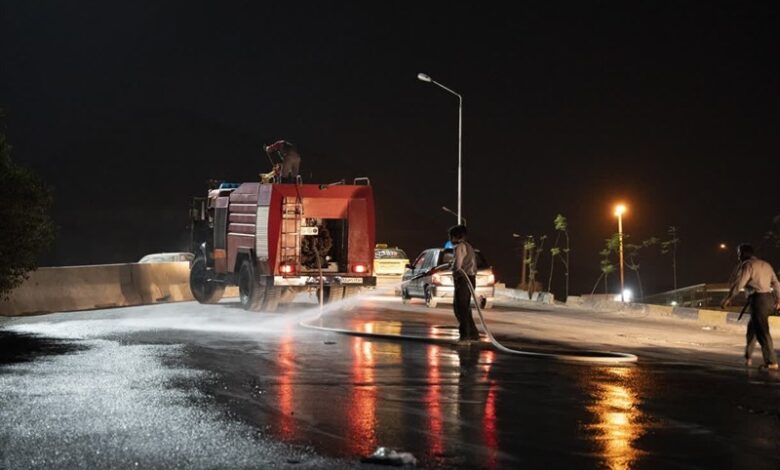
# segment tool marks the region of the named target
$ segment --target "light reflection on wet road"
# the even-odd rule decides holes
[[[733,370],[674,362],[675,351],[670,351],[668,360],[644,360],[635,366],[583,366],[506,356],[484,347],[459,348],[430,343],[381,340],[303,330],[294,323],[283,324],[272,332],[263,332],[263,318],[221,306],[209,307],[190,304],[164,307],[174,320],[178,314],[205,320],[196,328],[161,328],[150,315],[147,329],[142,322],[130,326],[119,321],[124,315],[148,315],[147,310],[113,310],[103,324],[87,321],[80,325],[43,321],[41,316],[29,330],[53,337],[69,324],[71,338],[95,336],[122,344],[183,345],[181,356],[167,363],[214,375],[216,380],[180,382],[176,387],[195,390],[213,400],[212,406],[225,412],[229,419],[256,428],[271,440],[310,448],[320,455],[352,461],[382,445],[414,453],[423,468],[605,467],[615,469],[677,467],[708,468],[779,468],[780,405],[778,381],[755,372],[748,375]],[[363,309],[338,314],[327,321],[365,331],[392,334],[426,331],[438,335],[449,335],[452,331],[423,316],[412,320],[382,309]],[[220,332],[207,331],[215,309],[220,309]],[[101,318],[100,312],[70,318]],[[236,320],[236,331],[229,331],[230,318]],[[12,444],[15,437],[6,435],[1,442]]]

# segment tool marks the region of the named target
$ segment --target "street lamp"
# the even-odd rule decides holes
[[[458,214],[453,211],[447,207],[445,206],[441,206],[442,210],[458,217]],[[467,224],[467,219],[464,217],[459,217],[458,224],[462,223],[465,227]]]
[[[720,243],[718,246],[718,251],[725,254],[720,256],[726,256],[726,261],[727,265],[731,266],[731,262],[732,260],[730,256],[731,250],[730,252],[728,244],[724,243]],[[736,274],[739,264],[732,267],[730,273],[728,283],[730,284]]]
[[[621,302],[625,302],[624,275],[624,262],[623,239],[622,216],[626,211],[626,207],[622,204],[618,204],[615,208],[614,214],[618,217],[619,251],[620,279],[620,292]]]
[[[423,82],[432,83],[452,94],[458,97],[459,103],[459,117],[458,140],[458,205],[457,212],[458,222],[460,225],[462,219],[461,215],[462,211],[462,133],[462,95],[434,80],[426,74],[422,73],[418,73],[417,78]]]

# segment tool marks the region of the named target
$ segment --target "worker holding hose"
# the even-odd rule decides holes
[[[449,237],[454,247],[454,258],[452,266],[454,285],[454,294],[453,305],[454,313],[459,323],[460,342],[479,341],[480,337],[472,315],[471,304],[471,291],[469,285],[476,286],[477,261],[473,247],[467,241],[467,228],[463,225],[457,225],[449,228]]]

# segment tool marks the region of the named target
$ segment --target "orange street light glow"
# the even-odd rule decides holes
[[[615,207],[615,216],[622,216],[626,211],[626,206],[622,204],[620,204]]]

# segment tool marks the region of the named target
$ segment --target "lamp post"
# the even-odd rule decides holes
[[[619,249],[620,280],[620,294],[621,302],[625,302],[624,293],[624,261],[623,238],[622,215],[626,212],[626,208],[624,204],[620,204],[615,207],[615,214],[618,218]]]
[[[434,80],[429,76],[423,73],[418,73],[417,78],[424,82],[433,83],[446,91],[458,97],[459,103],[459,113],[458,136],[458,202],[457,215],[459,225],[463,219],[461,218],[462,210],[462,130],[462,95]]]
[[[459,218],[459,219],[458,223],[462,223],[465,227],[467,224],[467,219],[464,217],[458,217],[458,214],[453,211],[447,207],[445,206],[441,206],[442,210],[453,215],[454,215]]]

